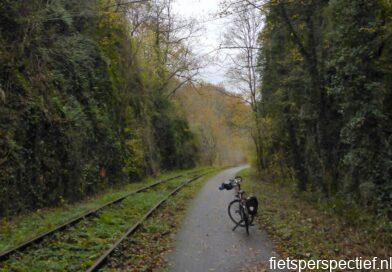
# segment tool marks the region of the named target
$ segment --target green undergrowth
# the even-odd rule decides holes
[[[101,212],[99,216],[82,221],[74,226],[62,232],[57,233],[53,238],[47,238],[41,243],[28,249],[27,251],[13,256],[8,260],[0,265],[0,271],[80,271],[85,270],[125,232],[128,228],[134,224],[150,209],[157,203],[164,198],[175,188],[184,182],[188,178],[182,177],[159,185],[145,192],[137,194],[128,198],[119,204],[106,209]],[[159,222],[155,230],[160,230],[162,227]]]
[[[206,167],[202,167],[189,170],[181,171],[175,171],[164,173],[156,177],[150,177],[140,182],[131,183],[124,186],[117,186],[110,189],[105,192],[88,199],[82,202],[71,204],[65,203],[60,207],[38,210],[28,214],[10,218],[4,218],[0,219],[0,252],[12,247],[37,235],[84,213],[88,211],[96,208],[108,202],[118,198],[128,193],[153,183],[160,180],[176,176],[181,174],[185,175],[194,173],[197,171],[202,171],[210,169]]]
[[[134,235],[126,240],[119,250],[116,251],[110,260],[108,266],[102,270],[111,272],[118,271],[171,271],[166,259],[168,255],[172,250],[176,233],[184,218],[188,207],[191,201],[210,177],[216,174],[216,170],[207,175],[193,182],[185,187],[173,197],[170,198],[164,205],[162,209],[155,213],[144,223],[142,229]]]
[[[345,215],[336,213],[334,206],[342,204],[337,200],[321,200],[315,201],[309,193],[299,194],[287,184],[282,184],[257,178],[247,169],[239,173],[244,179],[243,189],[248,192],[257,196],[259,200],[259,206],[258,223],[268,231],[276,246],[277,251],[284,256],[305,259],[352,259],[356,257],[370,258],[376,256],[380,258],[389,258],[392,248],[392,238],[391,223],[380,218],[372,217],[365,211],[359,212],[355,207],[347,208]]]

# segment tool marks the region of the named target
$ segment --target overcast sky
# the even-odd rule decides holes
[[[203,55],[212,51],[218,47],[221,41],[221,36],[225,29],[225,25],[227,25],[227,19],[217,19],[216,13],[219,11],[219,0],[176,0],[173,6],[174,13],[184,18],[194,18],[198,20],[203,28],[201,36],[197,41],[196,53],[199,55]],[[223,84],[227,83],[225,76],[225,69],[218,65],[219,62],[211,62],[208,66],[201,71],[201,76],[203,80],[216,84],[223,83]],[[220,57],[215,53],[211,53],[208,57]],[[222,60],[220,60],[221,64]]]

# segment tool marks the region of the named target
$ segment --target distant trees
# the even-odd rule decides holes
[[[84,1],[69,0],[49,1],[11,1],[5,0],[0,5],[0,216],[57,204],[63,201],[75,201],[115,183],[134,180],[146,174],[154,174],[163,169],[190,167],[196,163],[198,144],[185,119],[170,99],[171,95],[183,81],[189,82],[197,69],[192,63],[191,54],[186,43],[186,29],[193,33],[191,27],[182,21],[183,32],[178,33],[177,24],[170,13],[170,1],[120,1],[116,0]]]
[[[264,159],[272,172],[283,178],[294,177],[299,190],[321,191],[327,197],[338,195],[344,196],[348,202],[355,201],[368,205],[385,214],[392,215],[392,187],[391,110],[390,99],[392,92],[390,69],[391,61],[391,3],[387,1],[330,0],[326,1],[285,1],[281,0],[261,1],[244,0],[236,3],[248,7],[253,7],[265,15],[265,25],[259,37],[259,50],[258,64],[260,75],[260,115],[271,120],[266,128],[271,134],[264,142],[268,144]],[[282,171],[276,169],[287,169]]]
[[[250,140],[249,136],[250,130],[250,124],[252,120],[251,108],[239,98],[227,95],[223,87],[202,83],[204,84],[186,85],[175,95],[175,99],[184,110],[186,116],[190,123],[190,127],[198,139],[200,152],[200,163],[210,165],[225,165],[229,164],[233,165],[246,162],[249,157],[250,150]]]

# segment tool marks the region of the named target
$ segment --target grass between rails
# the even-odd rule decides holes
[[[58,233],[54,238],[47,239],[38,245],[32,247],[25,252],[15,255],[10,259],[0,265],[0,271],[81,271],[87,268],[124,233],[126,229],[132,225],[139,219],[153,206],[158,202],[163,199],[176,187],[183,183],[187,178],[183,177],[157,186],[150,190],[130,197],[118,205],[113,206],[105,210],[97,217],[82,221],[73,227],[63,232]]]
[[[22,254],[17,254],[5,262],[0,265],[0,271],[32,271],[83,271],[90,264],[125,230],[128,225],[134,222],[152,205],[162,197],[162,194],[149,192],[150,193],[141,193],[136,196],[126,200],[121,204],[105,211],[98,217],[91,220],[83,221],[75,226],[63,232],[56,234],[53,239],[47,239],[42,243],[29,249]]]
[[[49,230],[87,211],[98,207],[108,202],[118,198],[128,193],[163,179],[169,178],[181,174],[185,174],[197,171],[207,170],[210,168],[202,167],[204,168],[199,168],[182,171],[174,171],[165,173],[156,177],[150,177],[140,182],[131,183],[120,187],[112,188],[100,194],[85,200],[84,202],[70,204],[64,203],[64,205],[60,207],[44,209],[32,213],[11,218],[2,218],[0,221],[0,252],[8,249],[41,233]]]
[[[108,271],[112,272],[117,271],[170,271],[169,265],[166,260],[166,255],[171,252],[173,246],[173,242],[177,231],[186,213],[187,208],[190,202],[199,191],[199,190],[210,177],[216,174],[217,170],[193,182],[185,187],[174,196],[170,198],[159,211],[155,213],[145,222],[140,230],[122,244],[121,248],[115,251],[108,264],[102,271]]]
[[[369,259],[375,256],[386,260],[392,252],[392,224],[382,219],[373,217],[362,210],[361,216],[355,208],[347,209],[344,215],[336,213],[336,205],[342,205],[333,200],[322,200],[316,201],[308,194],[299,194],[293,189],[274,182],[267,182],[256,178],[246,169],[238,174],[244,177],[243,189],[248,192],[257,196],[259,200],[259,212],[257,220],[260,225],[267,230],[274,241],[277,249],[283,256],[301,259],[354,259],[358,257]],[[356,216],[351,215],[353,212]]]

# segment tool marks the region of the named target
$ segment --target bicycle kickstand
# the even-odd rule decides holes
[[[245,220],[240,220],[232,230],[233,231],[235,231],[238,226],[240,226],[240,224]]]

